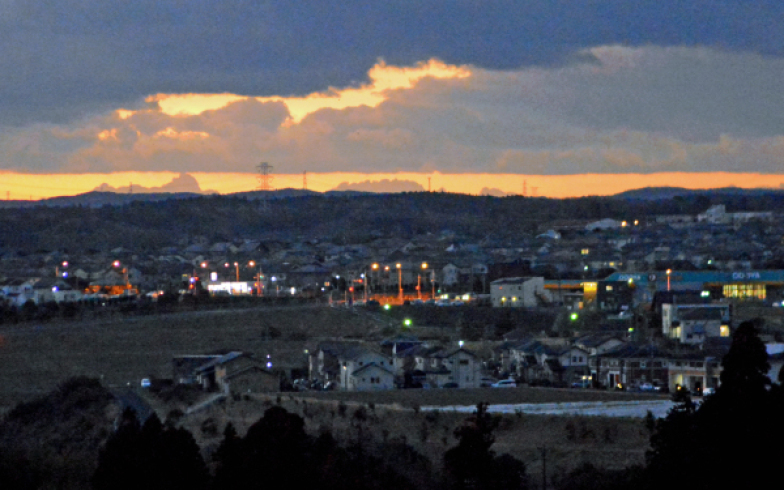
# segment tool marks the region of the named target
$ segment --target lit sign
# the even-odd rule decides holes
[[[761,276],[759,272],[736,272],[732,273],[732,280],[753,279],[761,279]]]
[[[227,292],[231,294],[250,294],[251,288],[247,282],[221,282],[216,284],[209,284],[207,288],[209,292]]]

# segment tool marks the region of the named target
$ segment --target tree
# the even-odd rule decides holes
[[[756,400],[765,394],[772,384],[767,374],[770,369],[767,352],[764,343],[760,340],[756,321],[747,321],[740,325],[733,335],[732,346],[722,362],[721,385],[718,391],[722,392],[724,396],[728,396],[737,399],[751,397]]]
[[[736,329],[731,347],[723,361],[722,383],[715,395],[706,398],[697,409],[685,393],[664,420],[658,421],[651,439],[651,450],[648,454],[647,480],[652,488],[663,486],[682,488],[757,488],[778,478],[776,462],[784,455],[780,443],[784,431],[780,416],[780,404],[777,400],[778,386],[770,391],[771,383],[767,376],[768,366],[766,349],[759,337],[756,322],[744,322]]]
[[[141,428],[132,409],[125,409],[116,432],[109,439],[99,455],[99,463],[93,478],[93,486],[95,490],[110,489],[127,490],[143,488],[149,490],[169,490],[182,488],[195,489],[206,488],[209,476],[198,446],[190,433],[186,429],[164,428],[155,413],[149,417]]]
[[[494,431],[500,422],[500,417],[490,415],[487,411],[488,403],[478,403],[476,414],[466,420],[464,424],[455,430],[455,435],[459,440],[458,445],[446,452],[444,458],[445,468],[450,486],[456,489],[513,488],[523,488],[525,481],[525,465],[507,454],[497,458],[491,448],[495,441]]]

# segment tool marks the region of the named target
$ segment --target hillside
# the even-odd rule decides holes
[[[119,205],[50,207],[42,204],[31,208],[0,208],[0,249],[25,252],[61,250],[109,250],[120,247],[142,252],[180,244],[192,237],[201,236],[212,242],[242,239],[274,239],[315,238],[341,243],[364,243],[378,236],[410,237],[419,234],[452,231],[469,238],[480,239],[488,236],[503,239],[536,232],[540,225],[557,220],[571,219],[596,220],[605,218],[642,219],[659,214],[699,213],[716,203],[726,204],[728,211],[776,211],[784,208],[784,194],[774,191],[752,195],[715,192],[657,200],[630,200],[605,197],[590,197],[564,200],[515,196],[503,198],[442,193],[433,193],[313,195],[266,200],[247,197],[214,195],[150,201],[134,201]]]

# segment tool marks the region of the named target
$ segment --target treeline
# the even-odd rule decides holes
[[[433,488],[516,489],[527,487],[525,464],[507,455],[496,457],[491,449],[499,419],[487,413],[485,405],[479,405],[477,413],[454,432],[460,442],[445,454],[443,475],[433,473],[430,462],[403,441],[388,441],[381,445],[360,439],[346,447],[340,445],[329,431],[323,430],[316,438],[305,433],[303,418],[278,406],[267,409],[262,418],[250,427],[244,437],[240,437],[230,423],[226,426],[223,439],[211,460],[212,478],[191,434],[184,429],[163,425],[154,414],[140,427],[132,411],[124,413],[118,429],[102,449],[92,483],[94,490],[154,489],[233,490],[239,488],[283,488],[287,487],[352,490],[369,489]],[[352,415],[357,424],[365,422],[368,415],[362,406]]]
[[[454,431],[459,443],[445,453],[442,472],[435,472],[430,460],[415,451],[403,438],[377,442],[361,436],[364,424],[372,423],[372,416],[363,406],[348,414],[359,436],[347,445],[340,445],[326,428],[317,437],[306,434],[303,418],[274,405],[241,437],[230,423],[225,428],[221,443],[206,461],[190,431],[177,426],[175,416],[163,423],[153,414],[141,425],[132,409],[126,409],[114,424],[113,430],[107,434],[101,421],[101,411],[106,412],[111,395],[94,380],[80,378],[68,382],[51,397],[17,406],[0,425],[0,488],[7,490],[28,490],[44,488],[91,488],[97,490],[176,490],[228,490],[261,488],[378,489],[399,490],[403,488],[440,489],[527,488],[526,465],[508,455],[496,456],[491,448],[500,417],[488,414],[485,405],[479,405],[478,412]],[[55,422],[68,423],[66,432],[45,426]],[[30,425],[36,438],[25,437]]]
[[[482,238],[489,234],[497,238],[515,237],[535,231],[540,224],[559,219],[641,219],[660,214],[694,214],[705,211],[711,204],[726,204],[728,211],[776,211],[784,208],[784,194],[771,191],[752,195],[715,192],[655,200],[635,200],[610,197],[590,197],[570,199],[555,199],[514,196],[503,198],[441,193],[411,193],[380,195],[290,197],[265,201],[234,196],[209,196],[153,202],[137,201],[122,205],[94,208],[85,206],[17,208],[0,208],[0,248],[27,252],[65,250],[73,253],[86,253],[122,247],[137,251],[155,251],[165,246],[177,246],[195,236],[202,236],[211,241],[229,241],[239,238],[287,238],[301,236],[329,239],[339,243],[361,243],[371,240],[378,233],[388,236],[409,237],[418,234],[450,230],[472,238]]]

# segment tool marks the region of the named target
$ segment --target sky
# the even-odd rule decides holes
[[[247,2],[136,0],[0,0],[0,198],[33,199],[100,189],[121,192],[171,191],[236,192],[257,189],[256,166],[265,161],[273,166],[272,188],[349,189],[384,191],[441,190],[474,194],[552,196],[604,195],[647,186],[782,188],[784,181],[784,3],[778,1],[562,1],[448,0]]]

